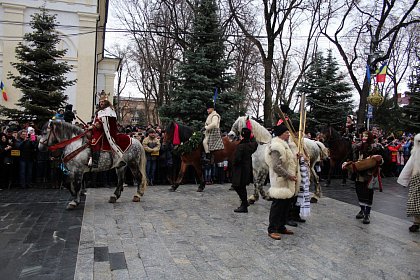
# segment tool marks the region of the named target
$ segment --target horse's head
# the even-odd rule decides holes
[[[271,141],[272,137],[269,131],[255,120],[254,119],[249,117],[250,116],[241,116],[243,117],[238,117],[236,121],[234,123],[231,128],[231,130],[228,135],[232,138],[234,136],[238,137],[239,138],[240,133],[243,128],[248,127],[257,141],[263,143],[267,143]]]
[[[240,132],[242,128],[239,128],[240,124],[239,125],[241,116],[240,118],[239,116],[233,124],[228,134],[230,140],[232,140],[239,137],[240,133]]]
[[[80,134],[83,130],[77,126],[62,121],[52,120],[43,125],[42,133],[39,139],[39,143],[38,147],[40,151],[45,151],[49,147],[53,145],[69,139],[76,135]]]
[[[234,123],[233,124],[231,128],[231,130],[228,134],[229,138],[232,140],[239,138],[242,128],[246,126],[245,121],[245,117],[238,117]]]
[[[167,127],[166,127],[165,131],[165,135],[163,141],[166,143],[172,143],[173,141],[174,133],[175,123],[173,120],[172,123],[171,121]]]
[[[41,151],[46,151],[49,147],[61,141],[58,138],[55,129],[56,131],[56,126],[55,121],[50,120],[43,126],[41,136],[40,134],[38,148]]]

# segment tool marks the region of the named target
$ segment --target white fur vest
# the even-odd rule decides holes
[[[266,151],[265,158],[266,162],[269,167],[270,187],[268,191],[270,197],[277,199],[285,199],[290,198],[294,196],[298,193],[301,181],[296,152],[292,150],[288,143],[281,139],[275,136],[271,141]],[[289,180],[285,177],[280,176],[273,170],[274,162],[280,163],[283,168],[291,175],[297,175],[297,182]],[[278,151],[280,154],[280,159],[273,159],[272,151]]]

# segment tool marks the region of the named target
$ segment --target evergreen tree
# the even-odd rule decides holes
[[[67,86],[73,85],[76,81],[68,81],[64,75],[71,71],[71,67],[65,62],[57,61],[64,57],[66,50],[57,50],[57,45],[60,41],[56,28],[56,15],[50,15],[43,6],[39,12],[32,15],[30,25],[33,30],[31,33],[26,33],[23,38],[24,42],[19,42],[16,48],[16,57],[18,62],[11,63],[19,73],[17,74],[8,73],[8,78],[13,80],[13,86],[21,90],[22,95],[17,104],[24,110],[3,108],[3,114],[12,119],[24,120],[27,119],[35,119],[40,123],[47,121],[59,107],[63,107],[67,98],[63,93]]]
[[[174,83],[173,91],[170,93],[171,99],[167,104],[163,105],[160,111],[162,120],[166,120],[177,119],[192,127],[197,130],[203,128],[206,115],[206,103],[212,102],[216,87],[218,92],[218,98],[216,101],[215,109],[221,116],[222,121],[221,126],[222,131],[228,129],[240,113],[238,111],[240,100],[239,94],[231,90],[234,80],[232,76],[227,73],[228,63],[224,56],[225,47],[224,46],[223,34],[217,13],[217,6],[214,0],[201,0],[196,8],[193,29],[189,42],[189,47],[184,54],[184,61],[180,65],[176,77],[173,77]]]
[[[336,60],[332,55],[332,51],[329,50],[326,60],[321,52],[317,53],[311,66],[307,73],[305,74],[305,78],[298,88],[299,92],[306,93],[307,101],[307,106],[309,106],[309,110],[307,115],[308,129],[314,129],[329,124],[338,130],[342,130],[346,121],[346,116],[352,112],[351,89],[349,83],[345,82],[343,74],[338,71],[338,64]]]
[[[409,95],[409,104],[403,107],[403,113],[405,114],[402,120],[406,130],[413,133],[420,133],[420,65],[417,65],[414,69],[411,77],[411,81],[409,83],[409,92],[405,93]]]
[[[386,131],[393,132],[397,131],[402,129],[401,123],[402,115],[402,110],[399,106],[395,106],[393,97],[384,100],[383,104],[377,108],[373,107],[373,115],[372,124],[378,125]]]

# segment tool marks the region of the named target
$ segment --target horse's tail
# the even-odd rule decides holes
[[[139,167],[141,175],[141,190],[146,191],[147,187],[147,183],[146,168],[146,161],[147,163],[145,151],[140,141],[139,141],[141,149],[140,150],[140,158]]]

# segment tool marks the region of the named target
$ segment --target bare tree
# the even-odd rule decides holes
[[[366,113],[367,97],[369,95],[370,85],[366,75],[361,78],[357,71],[364,68],[365,63],[374,72],[376,68],[376,65],[389,59],[400,32],[409,26],[419,23],[419,16],[417,6],[419,0],[388,0],[374,1],[347,0],[343,1],[329,1],[324,3],[320,8],[320,14],[319,25],[320,31],[337,49],[343,61],[355,88],[360,96],[360,100],[357,121],[359,125],[364,123]]]
[[[267,127],[272,125],[272,87],[271,80],[275,45],[275,41],[284,27],[286,21],[292,10],[297,8],[301,4],[302,0],[281,1],[273,1],[263,0],[263,16],[265,28],[267,48],[265,49],[262,42],[257,35],[254,35],[244,19],[249,18],[250,9],[243,8],[250,2],[228,0],[230,9],[234,19],[246,37],[256,45],[260,53],[264,67],[265,100],[264,101],[264,123]],[[259,16],[251,17],[252,18],[256,18]]]
[[[162,36],[162,34],[171,34],[166,29],[171,26],[169,11],[168,9],[162,9],[160,3],[155,1],[124,0],[120,0],[121,2],[117,9],[117,15],[121,22],[129,31],[129,36],[131,40],[130,69],[129,74],[140,93],[144,96],[146,105],[146,110],[153,108],[152,114],[146,112],[147,119],[151,114],[154,119],[147,121],[157,123],[158,121],[158,108],[169,98],[168,94],[169,90],[169,74],[173,72],[173,69],[177,59],[179,49],[177,46],[176,41],[169,36]],[[157,106],[148,106],[153,103]]]
[[[399,86],[407,77],[407,73],[415,60],[415,43],[419,36],[419,28],[413,25],[407,28],[407,32],[401,32],[398,36],[396,40],[389,59],[388,64],[389,65],[388,72],[390,81],[387,88],[384,96],[388,98],[390,92],[392,95],[394,107],[398,106],[398,95],[400,92]]]
[[[118,119],[121,120],[123,119],[122,113],[120,109],[120,99],[121,95],[126,87],[128,82],[127,67],[128,67],[127,54],[129,52],[128,47],[121,45],[117,43],[112,45],[110,49],[104,51],[108,52],[107,53],[115,58],[119,59],[117,70],[117,87],[114,93],[115,103],[115,108]]]
[[[287,0],[276,1],[262,0],[262,3],[257,3],[258,7],[250,6],[250,3],[242,0],[228,0],[232,15],[236,23],[248,39],[253,42],[259,51],[264,69],[264,123],[267,127],[272,125],[273,93],[273,66],[275,69],[275,77],[277,81],[274,85],[277,87],[275,101],[276,105],[283,100],[287,103],[290,103],[297,84],[308,66],[308,58],[311,56],[313,47],[312,42],[316,33],[314,26],[317,18],[314,13],[319,12],[318,7],[322,0],[297,0],[285,1]],[[297,53],[299,43],[293,37],[300,26],[301,30],[300,37],[303,33],[306,40],[306,44],[301,50],[300,56]],[[263,18],[261,32],[257,32],[259,28],[258,26],[249,22],[249,18],[254,19]],[[297,69],[298,74],[292,78],[290,71],[292,69]],[[303,23],[307,23],[307,30],[301,27]],[[280,55],[276,57],[276,50],[280,48]],[[257,11],[263,11],[263,15],[259,15]],[[286,99],[286,91],[290,93]],[[299,57],[300,61],[293,61]]]

